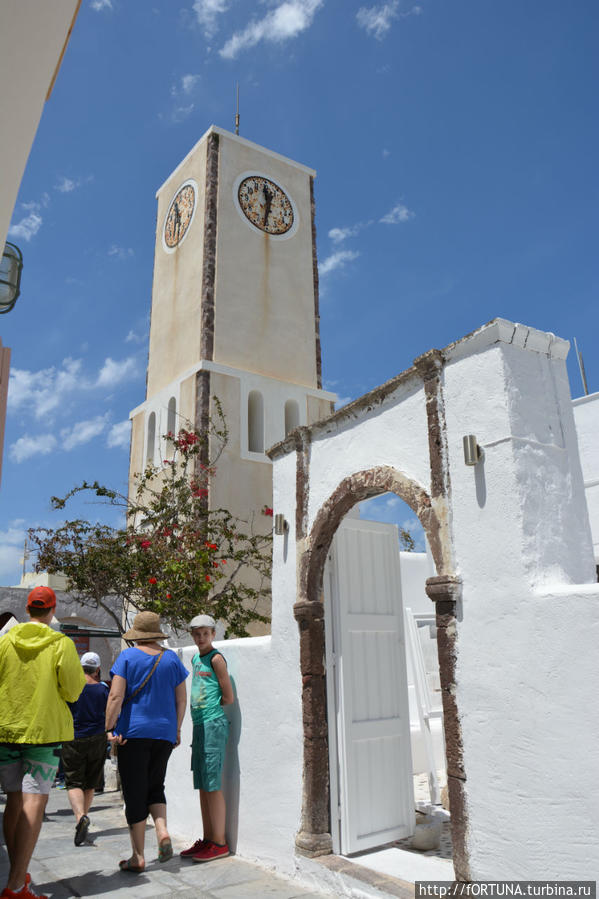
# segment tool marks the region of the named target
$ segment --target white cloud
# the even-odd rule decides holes
[[[106,428],[108,413],[104,415],[96,417],[90,420],[77,422],[70,428],[63,429],[60,433],[62,448],[68,451],[87,443],[100,434]]]
[[[311,25],[315,14],[323,4],[324,0],[286,0],[267,13],[263,19],[251,21],[244,30],[235,33],[226,42],[219,52],[223,58],[233,59],[243,50],[254,46],[262,41],[281,43],[297,36]]]
[[[130,420],[125,420],[125,421],[112,425],[107,436],[107,446],[110,448],[119,448],[128,449],[130,444],[131,424]]]
[[[43,222],[42,217],[36,212],[30,212],[30,214],[21,219],[21,221],[10,226],[8,233],[11,237],[29,242],[38,232]]]
[[[182,91],[186,94],[191,94],[202,77],[198,74],[188,74],[181,77],[181,87]]]
[[[137,366],[134,358],[130,357],[120,362],[116,362],[112,358],[108,357],[99,373],[95,386],[100,387],[112,387],[137,373]]]
[[[189,100],[194,93],[202,77],[198,74],[193,74],[189,73],[181,77],[179,84],[173,84],[171,88],[171,95],[179,105],[175,105],[170,114],[170,118],[173,123],[179,123],[185,121],[192,113],[195,108],[195,103],[191,102],[184,104],[185,99]],[[183,104],[180,100],[184,97]]]
[[[391,155],[390,151],[386,148],[383,148],[382,152],[382,156],[383,158],[387,158]]]
[[[197,20],[204,31],[206,38],[211,39],[216,33],[218,29],[217,18],[229,9],[227,0],[196,0],[193,4],[193,9],[196,14]]]
[[[380,41],[383,40],[390,29],[394,19],[403,18],[414,15],[419,15],[422,11],[421,6],[415,5],[405,12],[400,12],[400,0],[393,0],[382,5],[371,7],[363,7],[358,10],[356,17],[359,26],[364,29],[366,33]]]
[[[21,203],[21,207],[26,211],[31,212],[31,211],[39,213],[42,207],[47,208],[50,202],[50,197],[48,193],[44,191],[39,202],[35,201],[25,202]]]
[[[65,405],[70,395],[95,388],[109,388],[137,374],[137,365],[133,356],[117,362],[108,356],[95,379],[85,376],[82,370],[82,360],[67,358],[63,360],[59,369],[52,367],[35,372],[16,368],[11,370],[8,395],[8,409],[12,414],[17,410],[30,410],[38,421]]]
[[[132,328],[128,333],[125,339],[125,342],[130,343],[144,343],[147,339],[147,333],[140,334],[136,333]]]
[[[346,239],[357,235],[360,230],[360,225],[350,226],[343,228],[333,228],[329,230],[328,237],[336,244],[340,243]]]
[[[196,105],[192,103],[186,106],[179,106],[174,108],[171,114],[171,120],[175,123],[179,123],[187,119],[191,115]]]
[[[112,9],[112,0],[91,0],[90,4],[91,8],[96,11],[100,11],[104,9]]]
[[[36,455],[46,455],[50,453],[55,449],[57,441],[55,436],[51,434],[44,434],[34,437],[24,435],[11,445],[9,452],[10,456],[15,463],[20,463]]]
[[[77,186],[77,182],[75,180],[67,178],[66,176],[61,176],[59,182],[56,186],[56,190],[60,192],[67,193],[71,192],[75,190]]]
[[[11,412],[17,409],[29,407],[38,419],[59,407],[64,401],[67,394],[86,385],[81,373],[81,360],[66,358],[61,364],[61,368],[57,370],[53,367],[35,372],[13,368],[10,373],[8,397],[8,408]]]
[[[21,518],[10,522],[6,530],[0,532],[0,581],[5,584],[7,580],[15,579],[15,572],[21,564],[26,536],[26,531],[22,526],[24,522]]]
[[[59,177],[58,182],[55,186],[55,190],[56,190],[62,193],[70,193],[77,189],[83,185],[93,181],[93,175],[89,175],[84,177],[70,178],[63,175]]]
[[[134,256],[134,250],[131,248],[124,248],[113,244],[108,251],[108,256],[116,256],[119,260],[124,260],[133,256]]]
[[[380,219],[380,223],[392,225],[405,222],[414,217],[414,213],[410,210],[402,203],[398,203],[387,213]]]
[[[359,257],[360,253],[357,251],[343,250],[339,250],[327,257],[324,261],[319,264],[319,272],[320,276],[324,276],[337,269],[342,268],[350,262]]]

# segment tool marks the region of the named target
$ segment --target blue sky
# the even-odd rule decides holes
[[[0,499],[0,583],[16,583],[25,528],[60,523],[48,500],[87,477],[125,488],[128,460],[128,412],[144,399],[157,188],[212,123],[233,130],[235,82],[241,83],[241,135],[315,168],[324,381],[343,400],[355,397],[407,367],[422,351],[445,345],[498,315],[579,340],[591,391],[599,389],[597,281],[598,139],[597,108],[599,7],[594,0],[503,0],[285,0],[84,0],[52,97],[45,109],[21,187],[9,235],[26,257],[21,296],[14,310],[0,320],[2,342],[12,348],[12,372]],[[582,392],[573,352],[568,365],[574,396]],[[73,506],[73,513],[111,518],[108,509]],[[382,498],[383,516],[405,519]]]

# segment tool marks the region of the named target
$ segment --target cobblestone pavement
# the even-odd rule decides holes
[[[130,855],[130,844],[119,792],[106,792],[96,796],[90,812],[91,825],[87,842],[81,847],[74,847],[75,822],[65,790],[52,789],[50,796],[46,816],[30,868],[35,892],[48,894],[54,899],[73,897],[104,899],[177,896],[181,899],[250,899],[266,897],[274,899],[321,899],[335,894],[328,892],[314,892],[295,881],[276,876],[255,864],[233,857],[202,864],[184,861],[177,855],[164,865],[158,862],[153,828],[148,828],[146,838],[146,871],[140,876],[118,871],[118,861]],[[0,849],[0,885],[5,885],[8,872],[8,860],[4,844]],[[184,846],[174,840],[175,853],[179,852]],[[0,809],[4,810],[4,796],[0,795]]]

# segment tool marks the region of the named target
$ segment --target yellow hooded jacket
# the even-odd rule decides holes
[[[67,702],[75,702],[87,682],[73,640],[42,623],[34,620],[16,626],[0,639],[0,742],[41,744],[56,743],[72,740],[74,736],[73,721]]]

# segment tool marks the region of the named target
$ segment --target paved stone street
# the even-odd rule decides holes
[[[106,899],[169,896],[209,899],[251,899],[261,897],[276,899],[321,899],[332,892],[315,892],[298,882],[275,876],[259,866],[235,857],[218,860],[204,865],[181,860],[178,855],[165,864],[158,862],[153,828],[148,827],[146,839],[146,871],[140,876],[118,871],[118,861],[130,855],[130,845],[119,792],[106,792],[96,796],[90,814],[91,824],[87,844],[75,848],[73,840],[75,823],[65,790],[52,789],[48,805],[47,815],[30,869],[36,892],[49,894],[53,899],[81,897]],[[3,844],[0,850],[0,883],[5,884],[8,871],[8,858]],[[186,847],[174,841],[175,853]],[[4,796],[0,794],[0,809],[4,810]]]

